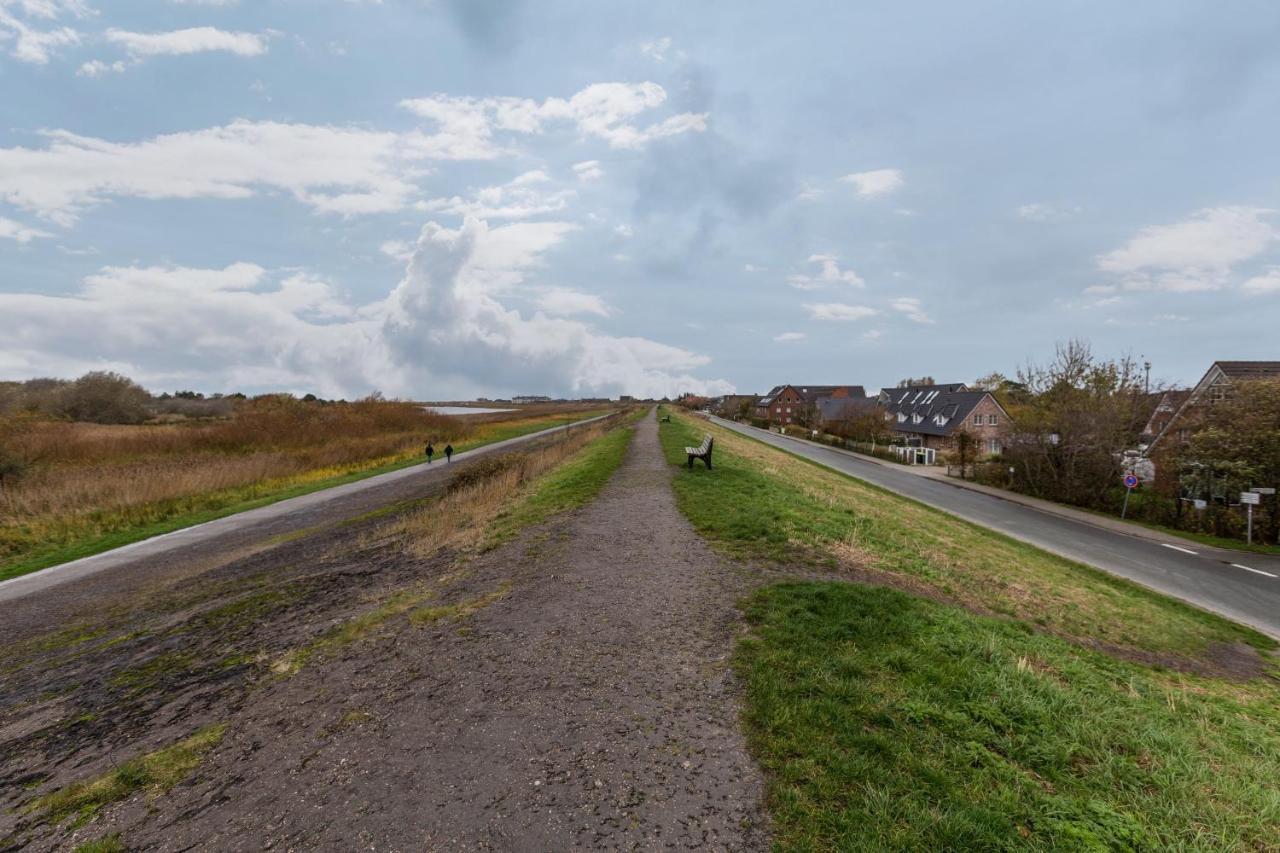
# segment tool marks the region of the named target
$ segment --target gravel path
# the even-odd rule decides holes
[[[225,739],[190,780],[154,804],[138,798],[103,815],[85,838],[118,830],[131,849],[536,850],[682,848],[748,850],[767,848],[762,778],[746,751],[728,658],[741,624],[733,603],[755,583],[748,573],[713,554],[677,511],[652,413],[638,425],[625,461],[593,504],[470,562],[446,595],[450,602],[484,602],[467,618],[401,628],[351,647],[342,657],[307,666],[295,676],[258,688],[231,713]]]

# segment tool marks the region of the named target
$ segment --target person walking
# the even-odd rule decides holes
[[[451,460],[454,450],[451,444],[447,444],[444,450],[448,462],[451,462]]]
[[[430,442],[428,442],[425,449],[425,454],[427,458],[428,464],[430,464],[435,451],[433,444]]]

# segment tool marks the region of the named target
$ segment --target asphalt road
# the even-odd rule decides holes
[[[713,417],[717,424],[772,445],[1051,552],[1122,577],[1232,619],[1280,640],[1280,557],[1217,549],[1174,539],[1164,542],[1125,534],[921,476],[829,448]]]
[[[0,605],[113,570],[124,570],[118,586],[128,586],[134,575],[175,573],[173,564],[184,560],[192,563],[220,552],[230,553],[264,539],[282,536],[321,522],[336,513],[356,514],[423,493],[419,490],[442,487],[452,469],[478,457],[543,438],[562,431],[610,417],[608,414],[485,445],[475,449],[454,454],[452,464],[440,459],[431,464],[419,464],[285,500],[127,545],[119,548],[0,582]]]

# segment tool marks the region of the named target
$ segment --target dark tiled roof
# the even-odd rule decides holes
[[[926,386],[883,390],[881,398],[886,409],[893,416],[892,425],[895,431],[940,436],[950,435],[957,427],[965,422],[972,411],[989,392],[983,391],[967,391],[961,382],[946,385]],[[907,418],[902,423],[898,421],[897,414],[904,414]],[[940,424],[934,420],[938,416],[943,416],[944,422]],[[916,416],[921,418],[920,423],[912,422]]]
[[[811,385],[785,384],[774,387],[758,401],[757,406],[768,407],[775,397],[788,387],[794,388],[804,401],[811,403],[815,403],[839,390],[847,390],[850,398],[866,398],[866,393],[864,387],[860,385]]]
[[[1218,361],[1214,363],[1229,378],[1240,380],[1280,377],[1280,361]]]
[[[875,410],[879,406],[879,402],[876,398],[856,397],[839,398],[833,397],[826,397],[818,400],[817,407],[822,421],[840,421],[860,416]]]

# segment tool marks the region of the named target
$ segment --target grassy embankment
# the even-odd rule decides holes
[[[176,424],[117,427],[62,423],[38,424],[22,436],[37,463],[30,474],[10,485],[0,497],[0,581],[171,531],[419,463],[425,436],[433,438],[439,451],[450,440],[459,452],[602,414],[602,409],[538,409],[461,419],[424,413],[419,407],[394,404],[353,404],[343,409],[295,406],[237,415],[229,421],[215,424]]]
[[[824,564],[871,583],[819,582],[787,583],[761,589],[746,605],[753,632],[740,646],[736,660],[746,688],[746,721],[752,748],[768,774],[776,842],[784,849],[1280,849],[1280,795],[1273,783],[1280,766],[1280,685],[1269,639],[1225,620],[974,526],[713,426],[717,470],[684,472],[675,478],[676,499],[693,524],[717,546],[738,556]],[[668,460],[676,464],[707,426],[679,415],[661,431]],[[1225,668],[1228,654],[1236,660],[1237,678],[1204,674]]]

